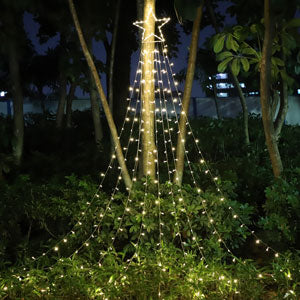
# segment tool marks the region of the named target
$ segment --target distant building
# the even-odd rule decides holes
[[[237,97],[238,95],[236,90],[232,82],[229,77],[228,73],[219,73],[215,75],[214,76],[214,81],[216,85],[216,96],[220,98]],[[240,81],[240,85],[245,96],[255,96],[259,95],[259,91],[249,91],[246,87],[245,83]],[[213,90],[213,85],[211,84],[206,87],[210,89],[211,90]],[[212,77],[209,77],[212,83]]]

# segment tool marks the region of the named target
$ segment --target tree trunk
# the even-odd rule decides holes
[[[120,142],[118,136],[116,128],[107,101],[106,97],[103,90],[99,76],[94,63],[86,45],[78,19],[74,4],[72,0],[68,0],[69,5],[70,9],[78,35],[84,54],[96,84],[97,88],[107,120],[113,139],[115,145],[116,151],[116,155],[121,169],[124,182],[127,189],[130,190],[132,185],[131,179],[129,175],[123,154]]]
[[[244,95],[240,86],[237,76],[234,75],[231,69],[229,70],[234,82],[234,84],[238,92],[239,97],[242,108],[243,116],[244,134],[245,144],[248,146],[250,142],[249,137],[248,115],[248,111]],[[216,19],[214,11],[210,0],[205,0],[205,2],[206,6],[211,18],[212,24],[217,34],[220,32]]]
[[[198,44],[199,35],[203,9],[203,4],[197,8],[196,18],[193,23],[192,35],[191,39],[190,50],[187,69],[184,91],[182,102],[182,108],[181,115],[179,123],[179,132],[177,141],[176,158],[175,175],[173,181],[180,186],[182,183],[183,174],[184,166],[185,144],[186,140],[186,124],[188,116],[190,100],[193,82],[194,78],[195,66]]]
[[[136,42],[136,37],[132,30],[132,19],[136,17],[132,15],[135,11],[135,1],[121,1],[121,12],[119,18],[119,24],[116,41],[116,46],[114,58],[113,92],[113,98],[114,96],[113,104],[114,102],[113,114],[114,118],[117,128],[121,127],[126,114],[128,103],[129,102],[125,100],[128,98],[128,88],[130,85],[130,74],[131,58],[134,46]],[[126,11],[126,14],[122,13],[122,11]]]
[[[91,105],[91,109],[94,127],[94,137],[97,148],[100,148],[102,139],[103,139],[103,130],[101,121],[100,108],[100,104],[97,97],[97,89],[96,87],[94,78],[91,69],[89,72],[89,88]],[[88,28],[86,28],[86,33],[87,31],[86,37],[89,53],[92,53],[92,37],[89,32],[90,32]]]
[[[155,177],[155,166],[156,152],[154,128],[155,99],[154,88],[155,90],[154,75],[152,71],[154,68],[154,49],[155,45],[154,41],[155,23],[154,18],[149,18],[146,23],[147,18],[151,12],[155,15],[155,0],[145,0],[144,9],[144,38],[147,37],[147,41],[142,43],[142,51],[143,55],[142,58],[143,62],[142,73],[142,77],[145,82],[143,86],[141,94],[142,106],[142,157],[143,175],[147,175],[154,179]]]
[[[280,103],[279,110],[277,114],[276,119],[274,123],[275,134],[276,136],[276,142],[279,139],[284,122],[288,111],[288,88],[286,83],[284,79],[281,79],[280,94]]]
[[[212,75],[212,80],[213,92],[215,105],[216,109],[217,119],[220,120],[221,120],[221,117],[219,107],[217,100],[218,99],[217,92],[216,82],[213,76]]]
[[[277,90],[271,89],[270,99],[271,113],[271,117],[273,121],[275,118],[276,113],[278,105],[280,102],[280,98],[279,94]]]
[[[66,86],[67,88],[67,79],[63,71],[61,71],[60,76],[60,96],[58,105],[57,109],[56,118],[56,127],[61,129],[63,125],[64,118],[65,108],[67,93]]]
[[[109,64],[108,85],[108,96],[109,106],[112,113],[113,113],[113,108],[114,104],[113,102],[114,98],[113,91],[114,67],[115,57],[117,38],[119,22],[120,10],[121,0],[117,0],[115,11],[114,24],[113,29],[112,40],[110,50],[109,60]],[[114,150],[114,145],[112,136],[110,134],[111,146],[111,152],[115,151]]]
[[[144,12],[144,0],[136,0],[137,12],[137,20],[142,20],[144,16],[143,14]]]
[[[233,80],[233,82],[235,87],[238,92],[238,94],[242,108],[243,116],[243,121],[244,137],[244,141],[245,145],[249,145],[250,143],[249,137],[248,120],[248,111],[245,97],[244,96],[243,92],[238,79],[236,75],[234,75],[232,71],[231,69],[231,73]]]
[[[281,76],[280,87],[280,103],[279,110],[274,123],[275,133],[276,137],[276,141],[278,142],[281,132],[284,123],[288,110],[288,88],[286,80],[282,77]],[[286,61],[286,58],[284,53],[282,49],[281,56],[282,61]]]
[[[90,94],[91,108],[93,120],[94,128],[94,135],[96,146],[99,148],[101,144],[101,140],[103,139],[103,132],[101,120],[100,109],[100,104],[97,97],[97,91],[94,79],[92,72],[90,72],[89,77],[89,88]]]
[[[19,64],[16,46],[15,42],[11,37],[8,41],[9,54],[9,69],[11,82],[12,86],[13,104],[14,133],[13,154],[16,164],[20,165],[22,160],[24,139],[24,128],[23,105],[23,97],[20,76]]]
[[[66,126],[67,128],[71,128],[72,126],[72,105],[75,93],[76,87],[77,87],[77,83],[75,82],[71,82],[71,84],[69,92],[67,99],[66,112]]]
[[[271,74],[271,55],[272,49],[273,33],[274,27],[272,23],[272,16],[270,4],[270,0],[264,0],[264,13],[265,31],[262,54],[260,76],[260,96],[262,113],[262,117],[266,141],[267,146],[273,170],[274,177],[279,177],[283,169],[282,163],[276,139],[274,128],[273,121],[271,117],[270,96]]]

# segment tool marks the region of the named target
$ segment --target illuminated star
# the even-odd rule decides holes
[[[170,18],[157,19],[152,9],[149,12],[147,17],[145,21],[137,21],[132,24],[143,30],[142,37],[142,42],[145,43],[150,37],[154,36],[154,42],[164,42],[165,40],[163,35],[161,29],[164,25],[170,21]],[[153,18],[158,27],[159,36],[154,33],[148,34],[150,35],[145,36],[145,29],[143,25],[145,23],[147,23],[150,18]],[[161,23],[160,24],[160,25],[157,24]]]

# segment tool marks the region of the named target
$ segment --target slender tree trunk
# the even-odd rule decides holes
[[[280,103],[279,110],[276,117],[274,124],[275,133],[276,137],[276,141],[278,142],[285,119],[288,111],[288,89],[287,84],[284,79],[281,79],[280,94]]]
[[[78,19],[74,4],[72,0],[68,0],[69,5],[70,9],[78,35],[84,54],[90,69],[93,75],[96,85],[102,104],[107,120],[113,139],[116,149],[116,155],[121,169],[124,182],[127,189],[131,189],[132,184],[125,161],[115,125],[107,101],[106,97],[103,90],[99,76],[94,63],[86,45]]]
[[[91,108],[93,120],[94,128],[94,135],[96,146],[99,148],[101,144],[101,140],[103,139],[103,132],[101,120],[100,111],[100,104],[97,97],[97,91],[94,79],[92,72],[90,72],[89,77],[89,88],[90,94]]]
[[[146,23],[146,19],[151,12],[155,15],[155,0],[145,0],[144,9],[144,37],[149,37],[146,41],[142,43],[143,62],[142,73],[142,77],[145,82],[143,86],[141,95],[142,103],[142,157],[143,174],[155,178],[155,164],[156,152],[154,126],[155,96],[154,91],[155,87],[154,78],[154,74],[152,71],[154,68],[154,49],[155,45],[154,41],[155,23],[154,18],[149,18]]]
[[[212,75],[212,83],[213,89],[214,99],[216,110],[216,112],[218,120],[222,119],[221,118],[219,107],[217,100],[218,99],[217,92],[216,82],[214,78],[213,77]]]
[[[38,93],[38,95],[40,102],[43,115],[45,115],[46,111],[45,104],[45,96],[43,92],[43,86],[39,86],[37,87]]]
[[[13,102],[13,107],[14,133],[13,154],[16,164],[20,165],[22,160],[24,139],[24,128],[23,105],[23,97],[21,83],[19,67],[19,63],[15,41],[11,37],[8,41],[9,54],[9,69],[11,82],[12,86]]]
[[[112,40],[110,50],[109,61],[108,92],[108,96],[109,106],[112,113],[113,113],[113,105],[114,105],[113,101],[114,97],[113,93],[114,71],[114,67],[115,57],[117,38],[120,12],[121,0],[117,0],[115,11],[114,24],[113,29]],[[114,145],[112,135],[110,135],[111,145],[111,152],[115,151],[114,150]]]
[[[89,72],[89,88],[91,105],[91,109],[94,127],[94,137],[97,148],[100,148],[102,139],[103,139],[103,130],[101,121],[100,108],[100,104],[97,97],[97,89],[96,87],[94,78],[91,69]],[[92,37],[89,32],[88,28],[86,28],[86,33],[87,31],[86,37],[89,53],[92,53]]]
[[[250,142],[249,137],[248,115],[248,111],[244,95],[240,86],[237,76],[233,74],[232,70],[231,69],[229,70],[234,82],[234,84],[238,92],[239,97],[242,108],[243,116],[244,133],[245,143],[248,146]],[[205,2],[206,6],[211,18],[212,24],[217,34],[220,32],[219,27],[217,23],[214,11],[210,0],[205,0]]]
[[[232,76],[234,85],[235,87],[238,92],[239,97],[242,108],[243,116],[243,121],[244,137],[244,141],[245,145],[249,145],[250,143],[249,137],[248,120],[248,111],[245,97],[244,96],[243,92],[238,79],[237,76],[234,75],[232,71],[231,72]]]
[[[143,14],[144,12],[144,0],[136,0],[137,12],[137,20],[142,20],[144,16]]]
[[[280,87],[280,103],[279,110],[274,123],[275,133],[277,142],[278,142],[281,132],[284,123],[288,110],[288,88],[286,80],[282,77],[281,76]],[[281,59],[286,62],[286,58],[284,53],[282,50],[281,55]]]
[[[126,100],[128,97],[128,88],[130,85],[130,74],[131,58],[133,50],[132,46],[133,47],[136,41],[136,36],[132,32],[132,18],[136,17],[132,15],[135,11],[135,1],[121,1],[121,11],[119,18],[119,22],[120,26],[118,28],[115,53],[114,58],[113,92],[114,101],[113,115],[116,125],[118,129],[123,125],[123,121],[125,117],[127,109],[128,103]],[[126,11],[126,14],[121,12],[125,11]]]
[[[276,90],[271,89],[270,99],[271,113],[271,117],[273,121],[274,119],[275,118],[278,105],[280,102],[280,97],[278,91]]]
[[[184,166],[185,144],[186,140],[186,124],[188,116],[190,100],[195,69],[195,65],[198,46],[198,42],[201,22],[203,10],[203,4],[197,8],[196,18],[193,23],[192,35],[191,40],[189,56],[186,77],[183,97],[182,102],[182,108],[181,115],[179,123],[179,132],[177,141],[176,158],[175,175],[173,181],[180,186],[182,183],[183,174]]]
[[[77,83],[73,81],[71,84],[67,99],[66,112],[66,126],[67,128],[71,128],[72,126],[72,105],[75,93],[76,87],[77,87]]]
[[[260,84],[260,96],[262,113],[262,117],[266,141],[267,146],[273,170],[274,177],[279,177],[283,169],[282,163],[278,147],[272,118],[271,118],[270,95],[271,69],[271,55],[272,49],[273,33],[274,27],[272,23],[272,16],[270,4],[270,0],[264,0],[264,12],[265,32],[263,46],[261,63]]]
[[[62,128],[64,119],[65,108],[67,95],[67,89],[66,91],[67,83],[67,79],[65,73],[64,75],[64,71],[61,71],[60,76],[60,96],[59,100],[58,105],[56,116],[56,127],[58,128]]]

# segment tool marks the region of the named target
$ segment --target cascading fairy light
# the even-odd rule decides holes
[[[169,153],[172,159],[172,165],[176,166],[174,153],[175,149],[172,139],[172,132],[176,129],[171,126],[172,117],[169,118],[169,109],[167,105],[168,95],[171,99],[172,109],[171,113],[175,118],[175,125],[179,125],[176,105],[182,106],[181,100],[175,80],[173,70],[167,54],[167,46],[164,45],[164,38],[161,29],[170,19],[169,18],[157,19],[152,10],[148,17],[154,17],[156,23],[162,23],[158,27],[159,35],[154,34],[156,41],[160,41],[161,49],[155,47],[154,54],[154,63],[155,67],[153,71],[157,77],[157,82],[158,86],[157,93],[159,97],[159,107],[155,108],[154,114],[155,118],[155,139],[157,147],[159,143],[158,136],[158,125],[161,124],[163,137],[165,160],[170,186],[169,196],[172,195],[173,213],[176,228],[180,241],[181,247],[185,256],[186,252],[180,229],[175,199],[184,206],[182,212],[185,212],[193,241],[195,242],[202,257],[205,260],[204,254],[192,227],[184,197],[180,188],[178,190],[180,196],[176,198],[171,181],[171,175],[175,173],[175,169],[171,169],[169,159]],[[126,162],[129,147],[132,142],[137,142],[137,146],[132,173],[133,182],[137,181],[136,177],[139,160],[141,132],[144,130],[141,120],[138,127],[138,138],[134,139],[133,130],[135,125],[139,119],[136,115],[138,110],[139,98],[139,94],[143,87],[144,80],[141,76],[141,66],[143,62],[140,58],[133,86],[134,87],[130,87],[130,97],[126,99],[130,102],[129,103],[126,114],[120,133],[119,140],[125,130],[125,125],[132,122],[127,146],[123,148]],[[98,198],[104,182],[108,174],[111,169],[116,157],[114,153],[105,172],[101,174],[102,179],[96,193],[81,214],[73,228],[51,249],[44,253],[38,258],[33,257],[33,261],[43,257],[51,251],[58,252],[61,245],[68,244],[70,236],[76,237],[76,227],[81,226],[86,216],[87,212],[94,200]],[[162,251],[163,233],[164,223],[162,219],[164,212],[161,211],[161,207],[160,198],[161,194],[160,187],[160,174],[159,154],[156,150],[156,160],[157,178],[155,182],[157,185],[157,197],[158,215],[159,242],[157,244],[161,259]],[[137,258],[142,238],[145,236],[145,228],[144,219],[147,214],[146,201],[145,201],[148,194],[148,178],[146,177],[145,182],[144,197],[144,201],[140,202],[140,206],[142,210],[142,219],[139,233],[135,247],[135,251],[131,258],[127,260],[128,263],[124,270],[127,270],[135,257]],[[81,248],[89,247],[89,241],[94,238],[95,232],[99,229],[104,218],[107,213],[111,208],[111,204],[114,199],[114,195],[119,191],[119,184],[121,180],[121,171],[120,171],[109,201],[103,212],[100,212],[100,219],[89,236],[84,242],[73,254],[77,254]],[[195,137],[188,119],[187,118],[186,125],[189,129],[188,134],[193,138],[197,151],[200,156],[200,164],[205,166],[204,173],[212,178],[220,195],[220,202],[226,204],[226,199],[221,190],[218,178],[213,175],[199,148],[199,142]],[[131,209],[131,190],[129,190],[123,213],[119,220],[119,224],[115,234],[112,237],[111,245],[108,250],[111,251],[117,236],[123,229],[122,224],[126,213],[130,213]],[[208,218],[209,222],[214,229],[213,234],[217,235],[219,240],[233,257],[233,262],[240,261],[229,249],[214,225],[214,221],[206,207],[204,200],[200,198],[203,205],[203,212]],[[257,235],[244,224],[236,212],[231,207],[227,207],[232,213],[232,218],[240,220],[242,228],[245,226],[256,239],[256,245],[264,245],[266,251],[274,251],[276,259],[279,255],[277,252],[257,237]],[[185,156],[192,179],[199,196],[201,191],[194,176],[188,152],[185,148]],[[150,36],[144,36],[144,32],[143,21],[133,23],[143,30],[142,42],[147,42]],[[130,106],[135,92],[139,93],[134,107]],[[226,280],[225,276],[219,273],[214,280]],[[172,85],[177,94],[177,98],[173,98]],[[159,266],[161,271],[165,270],[160,259]],[[137,80],[140,75],[140,85],[136,87]],[[50,287],[40,290],[44,294]],[[159,286],[158,296],[161,297],[160,284]],[[263,274],[258,274],[258,278],[263,278]],[[162,52],[163,63],[159,57]],[[166,80],[167,88],[163,87]],[[106,298],[105,293],[101,292],[104,298]],[[172,84],[170,80],[169,73],[171,74]],[[99,265],[101,265],[101,256],[100,255]],[[237,285],[237,278],[233,282]],[[14,275],[18,278],[23,279],[18,275]],[[3,288],[8,291],[8,286]],[[144,107],[141,106],[140,113]],[[177,134],[180,134],[178,127]],[[214,273],[211,277],[215,277]]]
[[[61,246],[67,246],[71,238],[76,238],[76,228],[82,226],[84,222],[84,219],[87,215],[87,213],[93,202],[100,197],[100,192],[103,187],[104,182],[108,175],[109,171],[113,169],[112,165],[115,161],[116,157],[115,152],[114,152],[111,157],[109,164],[105,172],[100,173],[101,179],[100,183],[96,191],[91,200],[86,202],[87,205],[85,209],[81,212],[77,221],[64,237],[59,240],[53,248],[51,248],[38,257],[32,256],[32,260],[36,262],[50,254],[53,250],[54,253],[59,253]],[[128,147],[129,143],[133,141],[132,132],[133,134],[133,126],[137,123],[138,119],[136,116],[139,100],[136,101],[135,105],[136,107],[131,106],[135,89],[131,87],[129,89],[131,95],[127,99],[129,102],[126,113],[120,132],[119,139],[121,139],[122,135],[125,130],[125,126],[129,123],[130,119],[130,115],[132,111],[134,111],[134,115],[132,119],[132,124],[128,141],[127,147],[123,148],[125,152],[125,162],[127,159]],[[69,258],[78,253],[80,249],[84,248],[89,246],[89,241],[96,236],[93,234],[100,228],[101,222],[105,216],[107,212],[111,210],[110,206],[114,198],[114,194],[119,190],[118,186],[121,180],[121,169],[117,178],[117,182],[114,188],[109,201],[105,208],[104,213],[99,213],[100,221],[94,225],[94,229],[88,238],[84,242],[81,246],[77,248]],[[18,274],[14,274],[13,277],[15,277],[22,281],[22,278],[30,276],[28,272],[25,276]],[[139,73],[137,69],[134,81],[134,87],[137,82],[137,77]],[[42,289],[44,294],[46,292],[51,288],[47,287],[47,289]],[[139,131],[139,136],[136,140],[139,144],[140,138],[140,129]],[[46,268],[47,269],[51,269],[55,264]],[[61,257],[58,261],[64,261]],[[4,290],[10,290],[7,286]],[[25,267],[24,269],[25,273],[27,270]],[[63,278],[63,274],[61,274],[61,278]],[[139,64],[142,63],[140,59]],[[114,151],[117,149],[115,147]],[[80,267],[83,269],[83,266]]]
[[[162,117],[162,127],[163,141],[164,143],[166,160],[165,161],[167,165],[167,168],[169,179],[170,184],[171,182],[171,174],[174,173],[172,169],[171,171],[168,155],[168,143],[171,150],[170,152],[173,159],[173,165],[175,162],[174,152],[175,148],[172,143],[171,130],[170,123],[171,119],[169,119],[167,103],[167,97],[166,93],[170,94],[170,89],[165,89],[163,86],[163,74],[165,74],[164,69],[161,68],[161,62],[159,54],[156,58],[158,74],[160,74],[160,77],[158,81],[162,87],[159,95],[160,109]],[[176,203],[175,201],[176,197],[174,196],[172,184],[171,184],[170,193],[173,197],[172,203],[174,208],[173,212],[176,217],[178,213],[176,207]],[[193,237],[193,240],[197,242],[196,237],[190,225],[191,222],[187,213],[186,215],[191,233]],[[203,253],[201,247],[197,244],[199,252],[205,261],[205,258]],[[184,199],[182,193],[179,193],[182,195],[178,199],[179,202],[182,202],[185,206]],[[167,129],[165,129],[164,124],[164,114],[165,116],[166,123],[167,125]],[[186,256],[186,251],[183,245],[183,252]],[[176,222],[176,226],[179,226],[178,219],[177,221],[175,217]],[[180,229],[178,229],[179,234],[181,239]],[[165,133],[168,133],[168,137],[167,139]],[[160,100],[162,96],[163,101]]]
[[[169,137],[166,143],[168,142],[170,146],[171,150],[171,155],[173,159],[173,164],[175,167],[175,156],[174,154],[175,148],[173,144],[171,133],[173,127],[171,127],[170,123],[172,120],[168,114],[167,99],[166,92],[172,98],[171,86],[169,84],[168,88],[163,88],[162,90],[164,101],[163,100],[164,105],[163,109],[166,115],[167,131]],[[195,233],[192,227],[190,218],[187,212],[187,206],[181,189],[178,189],[179,195],[180,195],[177,200],[179,204],[183,205],[183,208],[181,208],[181,212],[184,212],[188,222],[187,221],[192,238],[192,240],[196,245],[201,256],[201,260],[208,261],[205,257],[203,251],[203,247],[199,246],[198,238]],[[162,64],[159,56],[158,59],[158,67],[161,78],[161,82],[164,82],[163,75],[167,76],[167,80],[169,81],[167,74],[166,69],[161,66]],[[176,109],[177,108],[173,107],[172,114],[176,116]],[[175,174],[175,169],[169,171],[169,174]],[[167,53],[165,46],[162,50],[162,53]],[[176,210],[175,200],[173,204]],[[178,124],[178,120],[176,120],[175,124]],[[163,135],[165,134],[165,130],[163,130]],[[167,161],[169,166],[168,158],[167,154]],[[186,251],[184,251],[184,255],[186,255]],[[175,103],[172,101],[173,105]]]
[[[204,158],[202,153],[199,147],[199,140],[195,138],[190,124],[187,118],[186,126],[189,126],[189,130],[188,135],[191,135],[193,139],[197,149],[197,151],[201,158],[199,163],[206,166],[204,173],[210,176],[215,184],[218,192],[220,193],[220,202],[226,202],[226,197],[224,196],[218,183],[218,177],[212,175],[212,173],[207,163]],[[279,257],[279,253],[274,249],[261,240],[255,233],[255,232],[248,227],[234,210],[230,205],[228,208],[232,213],[232,218],[240,221],[241,223],[240,227],[245,227],[255,239],[255,245],[264,245],[266,253],[271,250],[274,252],[274,257],[277,258]],[[167,53],[167,51],[163,51],[165,64],[166,68],[168,66],[171,72],[163,72],[167,74],[170,73],[172,79],[174,83],[175,81],[174,77],[175,75],[172,69],[172,63],[170,63]],[[188,156],[188,152],[185,148],[185,155],[188,165],[195,187],[199,191],[201,191],[197,183],[193,174],[193,171],[191,167],[191,163]],[[219,238],[218,240],[224,245],[227,250],[233,257],[233,263],[239,260],[231,251],[227,246],[216,229],[213,234],[217,234]],[[204,213],[208,216],[209,220],[212,224],[215,223],[213,219],[209,217],[209,212],[205,209]],[[174,84],[175,89],[177,93],[179,93],[176,84]],[[176,101],[172,101],[173,105],[173,109],[175,110],[174,102],[177,103],[177,98]],[[170,79],[168,79],[169,89],[171,86]],[[176,124],[178,124],[178,117],[176,113]],[[178,97],[180,105],[181,103],[181,99],[182,98]],[[264,277],[259,273],[258,278]],[[180,134],[179,127],[178,129],[178,134]]]

